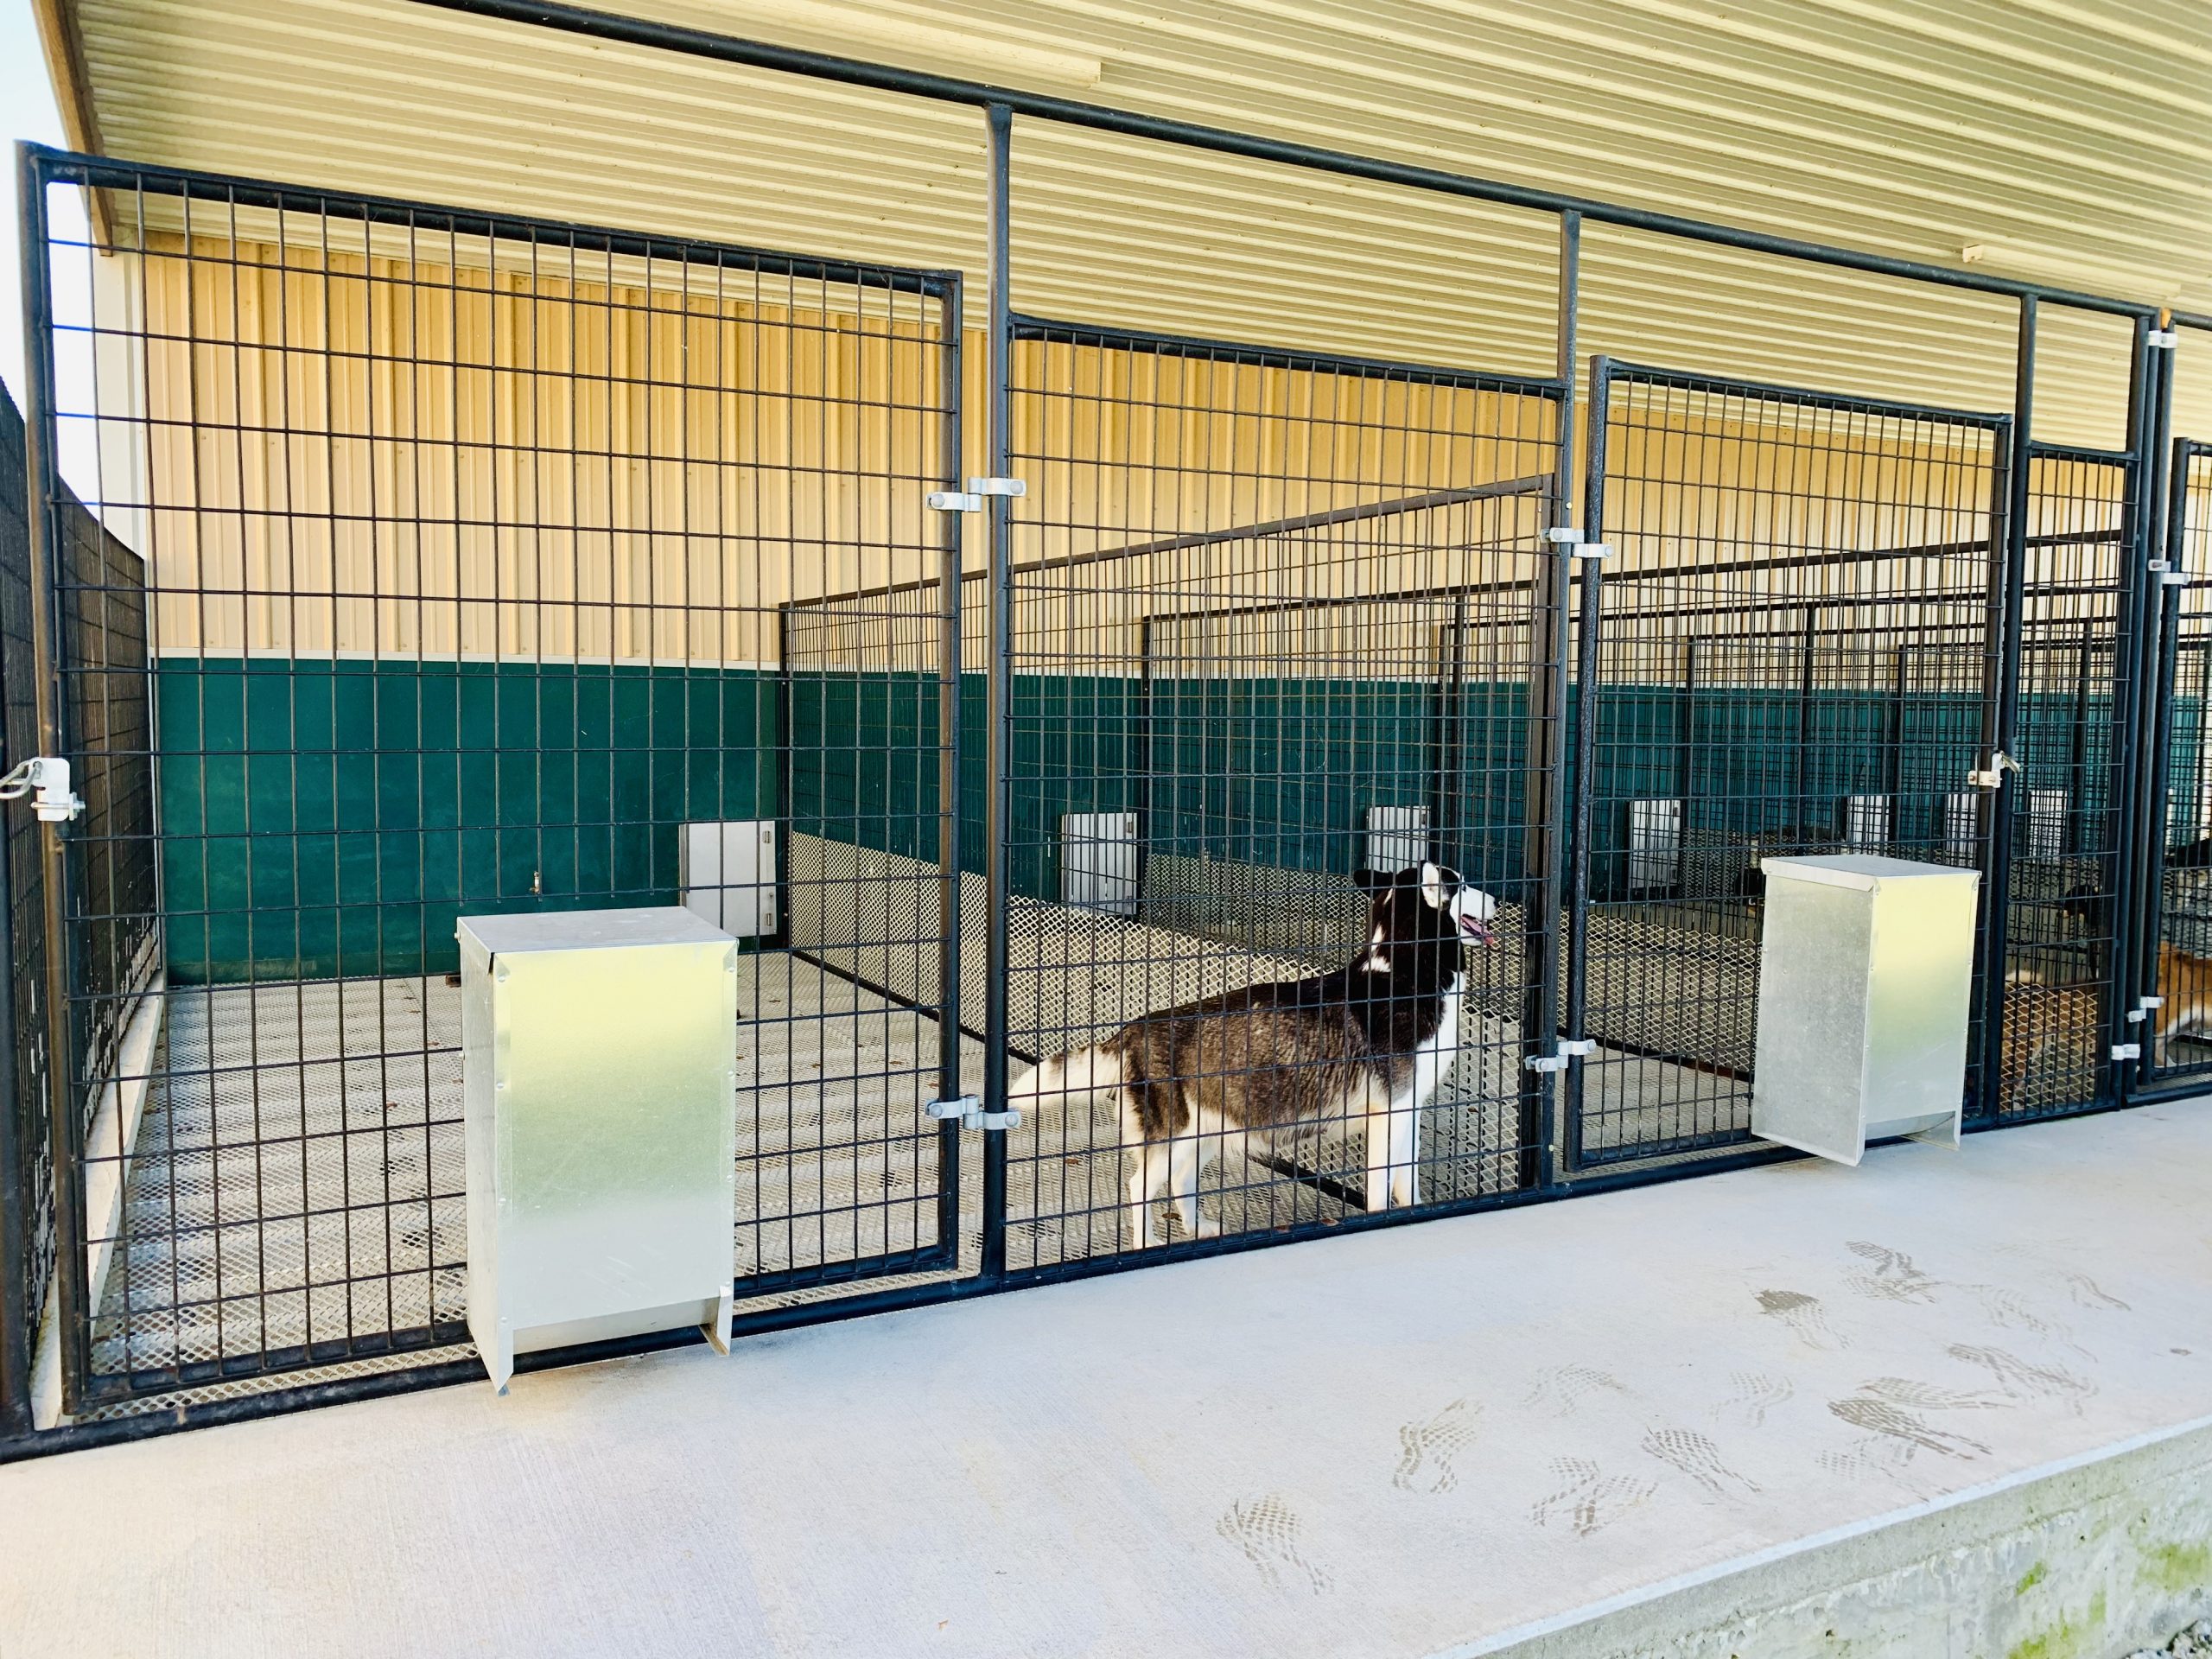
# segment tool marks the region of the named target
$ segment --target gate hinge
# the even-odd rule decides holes
[[[2128,1012],[2126,1015],[2126,1023],[2139,1024],[2146,1018],[2146,1010],[2139,1007]]]
[[[2018,772],[2020,768],[2017,760],[2000,750],[1992,753],[1990,766],[1985,769],[1976,769],[1968,773],[1968,782],[1978,789],[1994,790],[2001,786],[2004,772]]]
[[[2177,348],[2179,338],[2178,330],[2172,328],[2150,330],[2145,335],[2146,345],[2152,348],[2171,350]]]
[[[2109,1057],[2115,1061],[2138,1059],[2141,1055],[2140,1044],[2130,1043],[2112,1046]]]
[[[970,1121],[972,1126],[980,1128],[986,1131],[999,1130],[1010,1130],[1019,1127],[1022,1116],[1018,1109],[1007,1108],[995,1112],[985,1110],[976,1112]]]
[[[71,790],[71,763],[64,758],[41,756],[25,760],[0,780],[0,800],[13,800],[31,795],[37,819],[48,823],[66,823],[81,815],[86,804]]]
[[[937,511],[964,512],[978,512],[982,509],[985,498],[992,496],[1019,497],[1026,494],[1026,482],[1017,478],[993,477],[969,477],[965,491],[938,491],[930,493],[925,499],[927,506]]]
[[[935,1099],[925,1103],[924,1109],[927,1116],[940,1121],[959,1121],[966,1127],[975,1127],[974,1121],[982,1115],[979,1097],[972,1095],[964,1095],[949,1099]]]
[[[2139,998],[2139,1007],[2145,1010],[2159,1008],[2164,1005],[2165,999],[2161,995],[2145,995]]]
[[[1554,1072],[1565,1070],[1572,1058],[1589,1055],[1594,1052],[1597,1046],[1594,1039],[1559,1039],[1553,1054],[1531,1056],[1523,1062],[1528,1069],[1540,1072]]]

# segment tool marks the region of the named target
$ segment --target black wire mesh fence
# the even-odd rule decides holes
[[[1505,378],[1020,321],[1013,356],[1013,467],[1026,480],[1012,537],[1008,1043],[1027,1062],[1088,1053],[1140,1018],[1215,1001],[1183,1019],[1196,1046],[1150,1061],[1139,1087],[1060,1089],[1048,1068],[1008,1142],[1008,1271],[1046,1268],[1197,1236],[1295,1231],[1360,1214],[1495,1195],[1524,1185],[1535,1138],[1524,1023],[1550,929],[1527,855],[1527,828],[1548,790],[1551,742],[1529,693],[1551,639],[1539,595],[1557,453],[1555,394]],[[1376,948],[1359,871],[1391,872],[1444,866],[1493,906],[1488,943],[1467,947],[1436,1077],[1402,1097],[1394,1118],[1361,1101],[1295,1035],[1347,1017],[1330,975]],[[1300,1103],[1268,1122],[1254,1097],[1264,1087]],[[1425,994],[1408,981],[1376,995],[1415,1012]],[[1141,1130],[1129,1108],[1139,1095],[1159,1106],[1159,1123]],[[1397,1121],[1388,1182],[1371,1181]]]
[[[1986,860],[1987,808],[1971,782],[1993,714],[1993,543],[2009,423],[1999,418],[1747,385],[1601,361],[1593,371],[1591,527],[1610,550],[1582,563],[1574,697],[1590,825],[1576,854],[1589,902],[1572,917],[1581,1001],[1568,1011],[1569,1038],[1594,1045],[1569,1077],[1570,1166],[1580,1167],[1715,1148],[1748,1140],[1764,858],[1860,851],[1980,868]]]
[[[2132,691],[2123,633],[2133,613],[2126,531],[2136,506],[2138,470],[2132,458],[2037,445],[2030,452],[2012,759],[2017,762],[2006,893],[2000,1073],[1993,1093],[1995,1109],[2005,1117],[2032,1116],[2109,1096],[2111,1086],[2113,969],[2126,791],[2124,732]]]
[[[56,652],[65,723],[88,810],[70,831],[71,1082],[83,1109],[84,1309],[63,1326],[84,1402],[343,1362],[389,1363],[463,1340],[464,1222],[454,920],[471,912],[687,903],[747,940],[736,1276],[752,1292],[888,1269],[940,1247],[943,1133],[912,1128],[950,1055],[927,1010],[898,1007],[835,969],[830,954],[877,935],[890,886],[928,893],[899,949],[935,949],[943,802],[875,760],[938,694],[943,620],[846,648],[809,639],[810,675],[786,674],[784,607],[808,593],[911,580],[957,557],[953,529],[923,498],[949,480],[957,396],[957,279],[90,163],[48,174],[103,188],[114,247],[53,237],[48,269],[79,264],[90,280],[52,284],[56,443],[96,474],[99,518],[137,539],[145,563],[86,518],[64,543]],[[819,846],[918,853],[921,874],[879,880],[859,922],[818,902],[856,880]],[[814,959],[790,950],[793,915],[809,918]]]
[[[45,428],[90,511],[49,471],[5,525],[53,510],[52,592],[35,593],[25,544],[0,535],[0,630],[10,761],[36,753],[35,618],[50,635],[56,714],[87,810],[62,833],[67,891],[42,887],[40,835],[21,804],[7,815],[11,1094],[6,1406],[16,1427],[31,1349],[58,1347],[72,1409],[92,1414],[467,1354],[456,918],[484,912],[688,904],[743,939],[734,1287],[753,1325],[1128,1264],[1673,1173],[1747,1142],[1766,858],[1870,851],[1984,872],[1970,1108],[1998,1122],[2112,1102],[2143,976],[2212,956],[2202,569],[2212,463],[2183,446],[2158,652],[2140,569],[2157,476],[2145,454],[2021,442],[2012,417],[1597,361],[1580,420],[1579,372],[1531,378],[1016,318],[975,397],[957,277],[40,155],[41,195],[96,187],[100,240],[33,226],[33,292],[52,358]],[[1010,404],[1005,534],[964,499],[995,386]],[[2139,924],[2152,685],[2164,793],[2157,950]],[[1001,1032],[1020,1122],[969,1133]],[[1560,352],[1574,351],[1575,228],[1561,226]],[[2157,1073],[2212,1065],[2182,1030],[2151,1048]],[[1577,442],[1588,444],[1586,531],[1568,528]],[[57,990],[70,1049],[53,1084],[44,1040]],[[41,925],[60,915],[68,959],[46,960]]]
[[[2212,444],[2182,437],[2173,447],[2173,482],[2165,554],[2171,575],[2164,588],[2163,650],[2154,737],[2163,764],[2163,791],[2153,829],[2160,855],[2154,886],[2152,973],[2145,989],[2162,1001],[2142,1037],[2156,1077],[2177,1083],[2212,1074]]]

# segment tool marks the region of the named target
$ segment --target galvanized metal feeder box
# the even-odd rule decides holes
[[[1854,1166],[1872,1141],[1904,1135],[1955,1147],[1961,1136],[1978,872],[1868,854],[1764,860],[1764,905],[1751,1128],[1761,1137]]]
[[[689,911],[673,906],[461,918],[468,1243],[467,1323],[493,1382],[504,1391],[518,1353],[696,1324],[726,1352],[731,1317],[734,1185],[737,945],[728,932]]]

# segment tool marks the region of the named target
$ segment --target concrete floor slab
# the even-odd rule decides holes
[[[2186,1104],[1974,1137],[1961,1153],[1888,1147],[1853,1172],[1809,1162],[1379,1232],[746,1341],[726,1360],[698,1350],[518,1379],[507,1399],[475,1386],[341,1408],[0,1468],[0,1656],[569,1654],[1408,1655],[1491,1650],[1575,1618],[1947,1508],[2109,1448],[2155,1446],[2212,1417],[2212,1104]],[[2188,1599],[2191,1538],[2145,1539],[2171,1566],[2170,1599]]]

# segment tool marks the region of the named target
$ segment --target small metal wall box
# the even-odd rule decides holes
[[[1767,858],[1751,1127],[1758,1136],[1855,1166],[1870,1141],[1902,1135],[1955,1147],[1961,1133],[1979,872],[1869,855]]]
[[[467,1323],[494,1384],[504,1392],[518,1353],[697,1325],[726,1353],[732,1315],[738,946],[728,933],[688,910],[672,906],[460,918],[468,1255]]]

